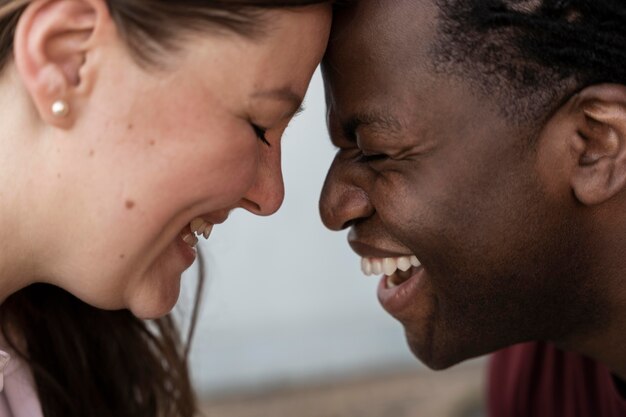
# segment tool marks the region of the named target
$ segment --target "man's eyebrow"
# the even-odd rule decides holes
[[[400,136],[403,130],[403,126],[401,122],[392,115],[385,112],[377,111],[372,112],[354,113],[342,123],[342,129],[345,137],[354,140],[356,139],[356,133],[359,128],[367,128],[377,133],[383,134],[386,136]]]
[[[291,103],[291,109],[289,113],[290,117],[302,112],[304,108],[302,104],[303,102],[303,98],[288,87],[283,87],[275,89],[260,91],[253,94],[251,98],[264,98],[282,101],[286,101]]]

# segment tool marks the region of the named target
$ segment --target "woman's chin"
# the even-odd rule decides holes
[[[165,249],[152,265],[136,282],[129,290],[126,297],[126,304],[129,310],[137,317],[143,319],[155,319],[163,316],[171,312],[178,300],[180,292],[182,274],[195,259],[196,254],[195,249],[191,248],[180,239],[177,239]]]
[[[176,296],[158,297],[156,299],[146,300],[137,300],[136,302],[129,306],[129,310],[137,317],[145,320],[161,318],[171,312],[175,305],[178,299],[178,292]]]
[[[159,277],[159,280],[149,279],[144,281],[144,287],[127,298],[127,307],[135,316],[141,319],[156,319],[164,316],[171,312],[178,300],[180,292],[181,274],[176,276],[166,277]]]

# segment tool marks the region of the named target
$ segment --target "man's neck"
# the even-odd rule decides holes
[[[567,350],[575,351],[591,358],[607,366],[614,375],[623,381],[626,381],[626,301],[622,302],[617,302],[608,310],[606,322],[598,325],[597,329],[575,340],[570,340],[565,343],[556,343],[561,347]]]
[[[626,382],[618,377],[614,375],[612,375],[614,384],[616,389],[624,401],[626,401]]]

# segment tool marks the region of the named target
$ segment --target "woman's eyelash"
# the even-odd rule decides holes
[[[266,137],[266,135],[267,129],[265,129],[259,126],[252,123],[251,122],[251,127],[252,125],[254,131],[258,138],[260,140],[266,145],[270,147],[272,147]]]

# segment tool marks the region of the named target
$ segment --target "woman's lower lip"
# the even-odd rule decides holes
[[[175,241],[178,253],[179,253],[184,261],[185,269],[190,267],[196,259],[197,255],[196,249],[185,242],[180,235],[179,235]]]
[[[423,267],[419,267],[415,274],[403,283],[390,289],[387,284],[388,276],[383,276],[379,282],[377,294],[381,304],[386,311],[393,316],[401,315],[401,313],[411,307],[417,300],[417,296],[421,289],[425,271]]]

